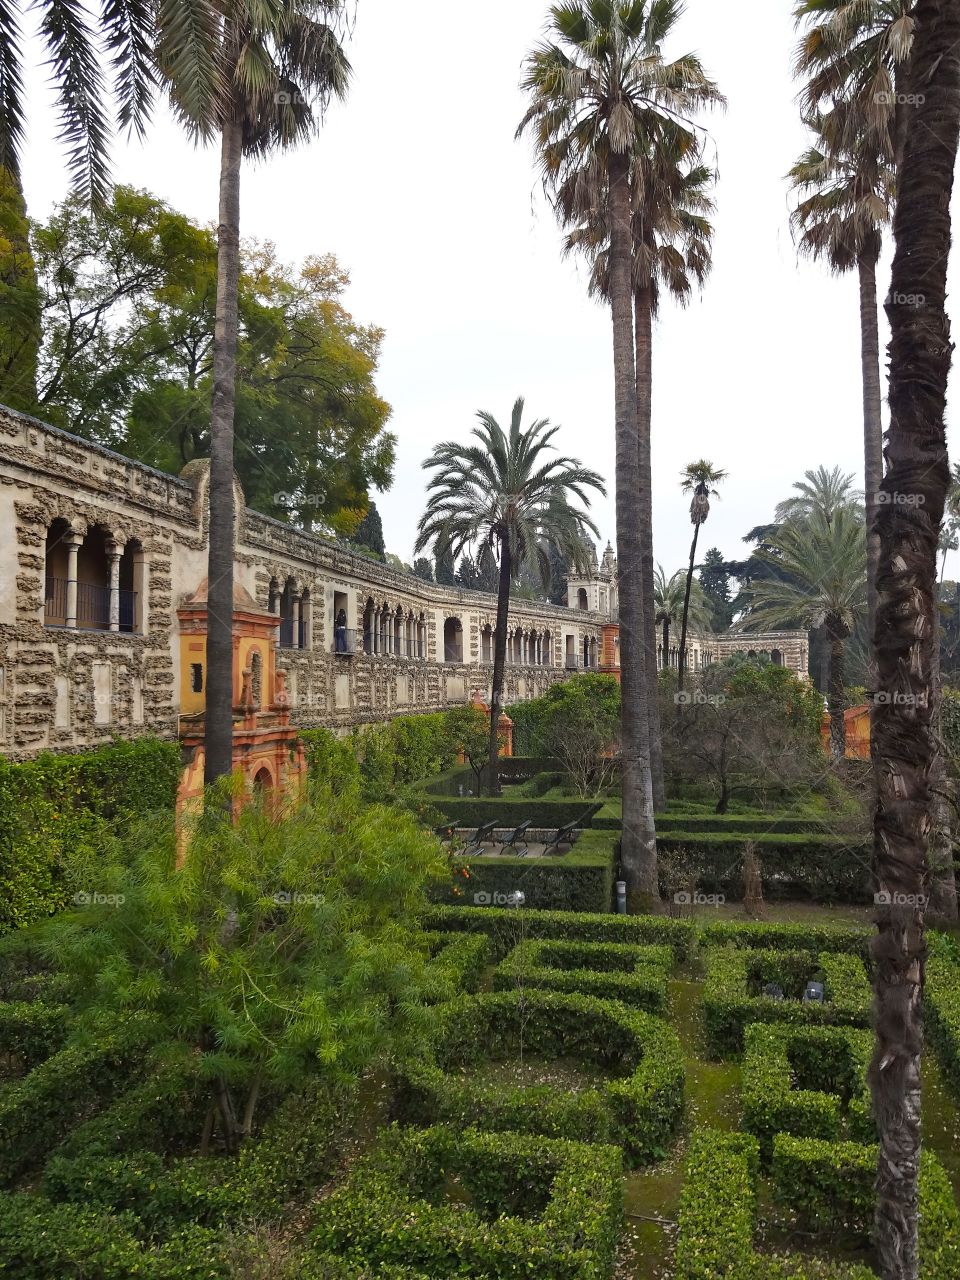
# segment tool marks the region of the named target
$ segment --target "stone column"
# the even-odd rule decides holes
[[[109,562],[109,630],[114,633],[119,631],[120,610],[119,605],[119,573],[121,553],[119,546],[113,540],[108,540],[106,544],[106,550]]]
[[[300,641],[300,630],[301,600],[299,595],[291,594],[292,642],[291,647],[298,650],[301,646]]]
[[[64,539],[68,552],[68,562],[66,592],[66,626],[70,628],[77,628],[77,574],[78,552],[83,538],[77,534],[73,534]]]

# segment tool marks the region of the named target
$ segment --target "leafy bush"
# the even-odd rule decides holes
[[[69,868],[96,865],[105,841],[127,830],[136,819],[152,812],[173,812],[180,771],[180,755],[178,745],[147,737],[131,742],[118,742],[93,751],[69,755],[42,753],[28,762],[15,764],[0,756],[0,933],[28,924],[63,909],[72,890],[83,886],[70,884]]]
[[[706,952],[707,970],[703,993],[704,1016],[710,1052],[718,1057],[740,1052],[745,1025],[755,1022],[869,1026],[872,994],[864,965],[859,957],[835,953],[734,949],[715,947]],[[806,982],[819,974],[823,975],[826,1002],[805,1004],[800,1001]],[[778,984],[787,998],[780,1000],[760,994],[767,983]]]
[[[65,1038],[68,1013],[66,1006],[40,1003],[10,1002],[0,1004],[0,1077],[23,1074],[47,1058],[61,1046]]]
[[[667,979],[673,963],[673,952],[668,946],[639,946],[621,943],[588,943],[529,939],[516,946],[493,973],[494,990],[513,990],[527,986],[566,992],[574,992],[616,1000],[651,1013],[663,1013],[667,1005]]]
[[[877,1147],[845,1142],[831,1142],[780,1134],[774,1140],[771,1173],[775,1200],[795,1213],[800,1222],[813,1224],[816,1228],[842,1230],[848,1240],[853,1233],[869,1238],[874,1211]],[[931,1151],[922,1152],[919,1185],[919,1280],[954,1280],[960,1273],[960,1216],[946,1172]]]
[[[782,924],[759,922],[716,921],[702,926],[700,930],[700,941],[704,946],[727,945],[755,949],[780,950],[806,950],[820,952],[848,952],[866,959],[874,932],[867,927],[812,923]]]
[[[865,1076],[873,1044],[871,1033],[847,1028],[766,1025],[757,1023],[745,1027],[742,1072],[742,1096],[744,1127],[759,1139],[765,1158],[770,1156],[774,1135],[783,1132],[797,1136],[834,1139],[840,1138],[846,1118],[853,1137],[859,1142],[875,1137],[871,1117],[871,1099]]]
[[[482,932],[492,939],[496,957],[501,960],[513,947],[526,938],[537,938],[592,942],[617,942],[635,945],[663,944],[671,947],[678,962],[684,960],[691,950],[694,934],[693,922],[660,916],[624,916],[609,914],[599,916],[594,913],[503,909],[492,907],[480,909],[473,907],[437,907],[428,912],[424,922],[426,927],[441,930]]]
[[[431,1275],[466,1275],[495,1278],[535,1276],[544,1280],[599,1280],[610,1275],[622,1217],[622,1175],[620,1154],[615,1148],[525,1136],[433,1127],[424,1131],[389,1131],[378,1150],[355,1167],[346,1183],[323,1202],[313,1240],[319,1252],[337,1255],[360,1270],[373,1263],[376,1276],[391,1274],[381,1267],[408,1266]],[[457,1190],[457,1203],[445,1199],[444,1191],[451,1179]]]
[[[416,1053],[396,1065],[398,1118],[424,1125],[438,1120],[458,1126],[481,1124],[492,1130],[517,1130],[578,1139],[622,1142],[629,1157],[637,1162],[656,1158],[666,1150],[683,1110],[684,1065],[678,1037],[664,1021],[617,1003],[584,996],[534,989],[463,997],[439,1008],[435,1025]],[[548,1084],[522,1088],[475,1083],[461,1074],[464,1067],[517,1055],[521,1052],[548,1057],[575,1056],[619,1077],[575,1094]]]

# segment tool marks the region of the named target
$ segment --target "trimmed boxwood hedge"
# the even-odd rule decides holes
[[[434,930],[426,932],[422,935],[431,955],[430,971],[437,981],[438,987],[432,998],[443,1000],[460,993],[475,991],[489,962],[492,949],[489,939],[482,935],[476,934],[453,935]]]
[[[827,1141],[781,1134],[774,1139],[771,1173],[774,1197],[779,1204],[792,1210],[800,1221],[817,1229],[840,1229],[848,1240],[852,1233],[869,1238],[874,1212],[877,1147],[855,1143]],[[919,1280],[955,1280],[960,1274],[960,1216],[945,1169],[930,1151],[922,1151],[919,1184]]]
[[[783,1132],[798,1136],[837,1140],[847,1131],[856,1142],[875,1140],[866,1074],[873,1048],[873,1033],[845,1027],[809,1027],[755,1023],[745,1027],[742,1072],[743,1126],[759,1139],[765,1159],[770,1157],[774,1135]],[[804,1087],[805,1082],[815,1082],[816,1087]]]
[[[759,1150],[757,1142],[751,1135],[704,1130],[693,1135],[680,1202],[679,1227],[675,1254],[675,1280],[858,1280],[877,1280],[870,1268],[856,1265],[834,1265],[805,1257],[762,1256],[754,1252],[753,1242],[757,1194],[756,1190]]]
[[[707,970],[703,993],[703,1005],[708,1044],[711,1054],[720,1057],[737,1054],[742,1049],[744,1028],[751,1023],[794,1023],[818,1025],[870,1026],[872,993],[864,964],[860,957],[841,953],[736,949],[715,947],[706,952]],[[826,1000],[824,1004],[803,1004],[800,999],[805,983],[819,973],[824,981]],[[772,981],[780,985],[788,999],[778,1000],[751,992]]]
[[[493,973],[494,990],[513,990],[525,986],[591,995],[616,1000],[651,1013],[663,1013],[667,1006],[668,978],[673,962],[673,951],[666,945],[639,946],[621,943],[592,943],[529,939],[515,947]]]
[[[573,847],[561,856],[536,857],[473,856],[467,862],[468,876],[464,882],[458,879],[455,889],[446,884],[435,891],[436,898],[454,902],[465,900],[475,905],[507,899],[512,892],[523,891],[527,908],[546,910],[574,910],[596,913],[609,913],[612,907],[614,874],[614,845],[611,838],[600,833],[584,833]]]
[[[491,938],[496,958],[501,959],[519,942],[527,938],[545,938],[572,941],[629,943],[635,945],[665,944],[671,947],[677,960],[682,961],[690,954],[696,931],[691,921],[659,916],[600,915],[584,912],[547,911],[488,907],[465,907],[435,907],[427,913],[423,921],[425,928],[441,930],[482,932]]]
[[[591,802],[577,798],[565,799],[495,797],[465,797],[431,794],[431,801],[445,816],[451,824],[468,829],[474,829],[494,819],[498,827],[512,828],[529,818],[533,827],[556,829],[577,821],[591,808]],[[587,819],[586,827],[592,826],[592,820]]]
[[[35,1002],[0,1002],[0,1078],[22,1075],[38,1065],[61,1047],[65,1038],[69,1011],[65,1005]]]
[[[806,950],[820,952],[848,952],[867,960],[874,931],[864,926],[808,923],[782,923],[718,921],[701,926],[699,934],[703,946],[730,945],[745,948],[775,950]]]
[[[945,1078],[956,1098],[960,1098],[960,967],[948,956],[934,950],[927,962],[924,995],[924,1021],[926,1033],[935,1051]]]
[[[147,1036],[145,1025],[136,1019],[102,1030],[93,1044],[68,1046],[47,1059],[23,1078],[0,1089],[0,1183],[6,1184],[24,1170],[34,1165],[61,1137],[65,1129],[96,1112],[142,1069]]]
[[[800,817],[759,812],[753,815],[733,814],[718,815],[699,812],[680,812],[673,810],[668,813],[656,815],[656,826],[658,834],[671,834],[675,832],[697,833],[712,832],[737,834],[741,837],[753,838],[760,835],[805,834],[831,834],[827,819],[814,817]]]
[[[422,1130],[389,1130],[377,1150],[354,1167],[346,1183],[322,1202],[313,1241],[320,1254],[333,1254],[363,1270],[368,1264],[377,1276],[390,1274],[381,1267],[408,1266],[434,1276],[465,1275],[501,1279],[536,1276],[540,1280],[604,1280],[610,1276],[622,1221],[623,1191],[621,1154],[615,1147],[437,1126]],[[444,1198],[450,1183],[457,1189],[457,1202]]]
[[[630,1162],[644,1162],[664,1155],[683,1112],[684,1066],[678,1035],[662,1020],[611,1000],[534,989],[467,996],[439,1007],[436,1022],[416,1057],[396,1064],[398,1119],[423,1125],[439,1121],[460,1126],[479,1124],[493,1131],[514,1130],[589,1141],[614,1141],[623,1144]],[[463,1076],[462,1068],[517,1055],[522,1044],[523,1053],[547,1057],[576,1056],[616,1075],[607,1082],[576,1094],[547,1084],[525,1088],[478,1084]]]

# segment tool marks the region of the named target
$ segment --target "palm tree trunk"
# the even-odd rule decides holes
[[[240,193],[240,171],[242,156],[242,127],[235,114],[225,122],[222,133],[218,238],[218,269],[213,364],[213,390],[211,416],[211,455],[209,481],[208,625],[206,659],[205,756],[205,784],[232,772],[233,720],[233,586],[234,557],[234,419],[238,314]]]
[[[849,631],[840,618],[832,614],[827,616],[825,624],[829,649],[828,704],[830,723],[830,737],[831,757],[835,763],[841,763],[845,757],[846,742],[845,731],[844,650],[844,643]]]
[[[924,903],[929,890],[928,835],[934,818],[931,776],[938,749],[933,722],[937,543],[949,481],[944,416],[952,349],[945,300],[951,226],[950,209],[960,130],[960,5],[950,0],[919,0],[914,10],[915,38],[910,88],[918,95],[908,114],[894,221],[895,252],[887,311],[891,326],[889,396],[891,416],[883,490],[899,500],[878,506],[877,524],[880,540],[876,642],[879,694],[872,717],[872,754],[877,787],[874,850],[875,881],[884,898],[877,909],[878,935],[873,946],[876,1043],[870,1077],[879,1142],[875,1236],[882,1280],[917,1280],[917,1192],[920,1155],[920,1082],[925,944]]]
[[[869,635],[872,643],[876,615],[877,595],[876,580],[879,555],[879,539],[875,527],[877,497],[883,477],[881,387],[876,275],[877,255],[862,255],[858,262],[860,290],[864,446],[864,481],[867,529],[867,596]],[[875,666],[873,656],[869,653],[868,662],[871,669]]]
[[[611,153],[608,161],[611,226],[609,256],[614,356],[616,442],[616,520],[618,551],[622,708],[621,745],[623,770],[621,860],[631,910],[659,905],[652,781],[649,754],[649,729],[645,694],[643,590],[641,523],[641,494],[637,422],[635,354],[632,295],[632,241],[627,156]]]
[[[664,619],[662,626],[662,661],[664,669],[669,669],[670,664],[669,657],[670,619],[668,617]]]
[[[510,548],[505,537],[501,542],[501,550],[498,589],[497,614],[494,641],[494,664],[491,695],[488,762],[488,789],[491,796],[500,795],[499,774],[499,719],[502,709],[503,685],[506,656],[507,633],[512,569]]]
[[[642,574],[645,656],[645,691],[654,807],[659,813],[665,806],[665,789],[657,674],[655,605],[654,600],[655,569],[653,545],[652,505],[652,293],[649,285],[636,289],[634,300],[635,325],[637,426],[640,479],[640,535],[642,547]]]
[[[681,633],[678,666],[678,692],[682,691],[686,659],[686,643],[689,603],[690,599],[698,538],[701,522],[697,521],[694,526],[694,531],[686,580],[684,602],[681,623]]]

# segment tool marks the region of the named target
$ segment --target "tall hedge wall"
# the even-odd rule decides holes
[[[179,745],[149,737],[130,742],[117,742],[90,752],[67,755],[44,753],[25,763],[12,763],[0,756],[0,934],[59,911],[65,904],[63,869],[66,855],[96,854],[104,839],[125,829],[135,819],[153,811],[173,812],[180,769]]]

